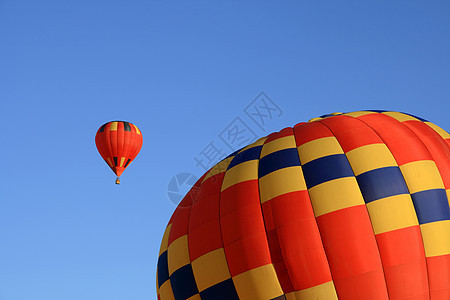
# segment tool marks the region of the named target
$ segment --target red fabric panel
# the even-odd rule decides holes
[[[271,141],[284,137],[288,136],[293,135],[293,129],[290,127],[286,127],[288,128],[285,128],[280,131],[269,135],[267,139],[265,140],[265,144],[266,144]]]
[[[223,247],[223,243],[221,235],[220,219],[215,219],[199,226],[194,229],[188,233],[189,254],[192,261],[205,254],[212,251]]]
[[[427,263],[429,280],[430,284],[430,299],[433,300],[450,299],[450,254],[446,255],[431,257],[426,258]]]
[[[172,223],[172,227],[169,236],[169,245],[175,240],[180,237],[188,233],[188,225],[190,216],[190,212],[193,205],[201,197],[200,190],[200,185],[206,175],[205,173],[194,185],[181,201],[177,207],[170,220],[168,224]]]
[[[284,262],[285,268],[279,267],[277,274],[280,278],[285,276],[280,273],[284,271],[288,272],[289,283],[293,290],[300,290],[321,284],[331,281],[331,275],[314,214],[307,190],[283,194],[263,204],[264,219],[268,228],[269,225],[266,220],[272,220],[274,229],[271,234],[276,234],[276,238],[269,239],[269,245],[272,253],[274,248],[279,248]],[[285,293],[290,291],[283,288]],[[285,286],[289,286],[286,281]],[[279,244],[275,246],[275,242]]]
[[[172,227],[169,234],[168,242],[169,246],[173,241],[182,236],[187,234],[188,232],[188,224],[190,209],[190,207],[177,207],[171,219],[172,221]]]
[[[262,214],[259,196],[258,180],[249,180],[234,185],[221,192],[220,209],[220,220],[225,252],[231,275],[233,276],[257,267],[271,263],[269,248],[267,242],[265,229]]]
[[[421,234],[419,226],[413,226],[379,234],[376,237],[383,264],[385,277],[390,300],[401,299],[428,299],[428,283],[427,268]]]
[[[366,145],[378,143],[382,143],[382,141],[378,135],[369,127],[364,123],[357,119],[353,117],[341,115],[342,116],[336,116],[332,118],[327,118],[320,121],[322,123],[326,125],[333,133],[339,141],[340,144],[344,151],[347,152],[356,148]]]
[[[193,204],[190,215],[188,232],[189,250],[191,261],[213,250],[223,247],[222,237],[219,218],[220,216],[219,210],[220,192],[222,182],[225,173],[221,173],[211,177],[201,184],[199,197]]]
[[[388,298],[385,280],[379,253],[367,210],[365,205],[358,205],[329,213],[316,218],[318,223],[323,243],[327,256],[338,297],[344,299],[368,299],[379,300]]]
[[[260,231],[260,232],[254,234],[238,240],[224,247],[231,276],[235,276],[246,271],[271,263],[270,254],[267,244],[266,236],[265,232]]]
[[[299,146],[313,140],[320,138],[333,136],[330,130],[321,123],[316,121],[311,123],[303,123],[297,124],[294,128],[295,138],[297,146]]]
[[[445,188],[448,189],[450,188],[450,148],[442,137],[426,124],[420,121],[407,121],[402,123],[409,128],[425,143],[426,147],[430,153],[437,166],[444,183]]]
[[[389,116],[382,114],[368,114],[358,118],[366,123],[377,132],[394,156],[399,166],[411,162],[421,160],[430,160],[431,156],[423,144],[419,142],[417,136],[407,127],[397,120]]]

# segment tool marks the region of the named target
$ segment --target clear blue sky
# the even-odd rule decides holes
[[[231,152],[220,138],[223,132],[240,122],[257,137],[323,114],[368,109],[398,110],[421,116],[449,131],[450,127],[450,5],[448,1],[210,1],[126,1],[46,0],[40,1],[0,0],[0,156],[2,160],[0,178],[0,300],[134,300],[155,299],[155,273],[159,247],[164,229],[175,207],[168,197],[168,185],[173,176],[185,172],[199,177],[204,171],[194,162],[211,143],[225,152]],[[97,128],[109,120],[125,120],[135,123],[144,133],[144,145],[138,157],[123,174],[121,186],[114,185],[114,175],[96,152],[94,138]],[[266,120],[262,128],[252,121],[245,109],[262,91],[282,110]]]

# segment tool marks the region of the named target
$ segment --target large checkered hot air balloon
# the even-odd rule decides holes
[[[142,146],[143,140],[142,135],[138,127],[131,123],[122,121],[114,121],[103,124],[97,131],[95,138],[95,142],[98,150],[101,156],[116,175],[116,184],[120,184],[120,177],[122,173],[137,156]]]
[[[230,155],[204,174],[177,207],[164,233],[157,266],[157,293],[160,300],[275,299],[362,299],[366,300],[401,299],[450,299],[450,134],[424,119],[403,113],[380,111],[361,111],[351,113],[326,115],[271,134]]]

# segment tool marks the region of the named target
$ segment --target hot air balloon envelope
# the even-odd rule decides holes
[[[162,239],[157,268],[157,293],[160,300],[211,299],[288,299],[373,299],[450,299],[450,135],[439,127],[421,118],[402,113],[381,111],[362,111],[350,113],[326,115],[271,134],[230,155],[206,172],[182,200],[171,217]]]
[[[119,178],[124,170],[128,167],[138,154],[142,146],[143,140],[141,132],[136,125],[129,122],[119,121],[113,121],[103,124],[98,130],[96,134],[95,140],[98,151],[108,165],[117,176],[116,183],[120,183]]]

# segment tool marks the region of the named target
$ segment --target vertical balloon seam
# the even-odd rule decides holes
[[[426,150],[432,161],[436,164],[432,154],[429,150],[427,146],[417,134],[408,126],[405,123],[394,118],[397,121],[414,135],[415,139],[418,143],[422,144],[424,149]],[[427,272],[428,279],[429,281],[429,296],[431,299],[432,295],[431,293],[432,291],[432,284],[430,274]],[[425,255],[427,266],[427,270],[428,271],[430,267],[428,263],[428,258],[433,256],[427,256],[426,252]],[[425,247],[426,243],[423,237],[424,248]],[[410,190],[411,196],[413,194]],[[440,178],[442,182],[442,178],[440,176]],[[433,223],[437,221],[434,221],[430,223]],[[423,234],[422,229],[421,232]],[[439,173],[439,168],[438,171]]]
[[[408,230],[408,228],[417,228],[420,238],[420,248],[424,254],[423,242],[420,231],[420,227],[418,221],[417,221],[417,225],[408,224],[407,226],[402,227],[381,232],[375,234],[381,255],[385,249],[386,243],[391,241],[391,238],[385,239],[386,235],[391,235],[401,231]],[[414,215],[415,220],[417,220],[417,216],[411,196],[408,189],[404,178],[397,161],[392,153],[392,149],[389,148],[385,141],[375,128],[360,118],[356,116],[356,119],[361,122],[374,133],[383,144],[389,152],[391,156],[395,163],[395,168],[399,169],[399,178],[403,182],[406,189],[405,191],[408,196],[410,206]],[[397,297],[398,295],[399,289],[394,289],[396,277],[389,274],[389,266],[384,264],[386,257],[382,256],[383,268],[385,272],[386,282],[388,289],[389,295],[397,293]],[[381,203],[378,201],[386,201],[386,198],[382,198],[380,199],[376,199],[366,204],[370,214],[370,205],[376,203]],[[426,278],[426,292],[428,293],[429,289],[428,287],[428,283],[426,265],[425,267],[424,273],[420,272],[421,270],[417,269],[419,272],[416,274],[425,274]],[[372,117],[376,117],[381,115],[385,115],[382,111]],[[383,169],[376,169],[371,171],[382,170]],[[369,174],[365,172],[359,175]],[[405,289],[401,289],[399,290],[405,292]],[[419,287],[418,281],[416,286]],[[399,196],[404,194],[396,194]],[[381,247],[379,243],[383,243]],[[423,258],[425,262],[425,254]],[[378,222],[375,219],[374,222]],[[416,280],[420,280],[418,277]],[[372,223],[375,225],[377,223]]]
[[[327,262],[328,268],[333,286],[334,291],[338,299],[339,299],[339,295],[338,295],[336,287],[334,283],[334,279],[331,270],[330,262],[323,242],[323,235],[320,229],[320,227],[317,221],[317,218],[314,211],[314,207],[311,198],[310,189],[307,184],[306,186],[306,190],[308,194],[308,198],[314,214],[314,220],[318,229],[319,234],[323,252],[325,256]],[[303,165],[304,165],[301,161],[301,153],[300,146],[298,142],[297,135],[298,132],[294,129],[299,125],[305,126],[309,127],[312,122],[308,122],[309,123],[300,123],[292,127],[293,129],[293,133],[300,162],[300,167],[302,171],[303,180],[307,181],[303,172]],[[313,122],[317,122],[321,120],[323,118],[318,118]]]
[[[139,141],[137,141],[137,134],[135,131],[133,124],[129,123],[130,129],[129,133],[128,131],[129,138],[130,136],[127,150],[124,154],[125,157],[124,168],[128,167],[134,159],[133,158],[134,152],[136,152],[136,148],[140,149],[139,148]]]
[[[326,123],[326,119],[328,119],[334,117],[339,117],[337,116],[330,116],[317,121],[320,123],[328,129],[332,135],[335,140],[336,140],[344,155],[348,164],[352,170],[352,177],[356,179],[355,180],[358,185],[359,192],[362,194],[357,180],[351,164],[345,152],[340,140],[338,138],[333,130]],[[365,207],[369,220],[372,230],[373,238],[375,241],[375,243],[377,243],[373,229],[372,223],[371,221],[369,211],[368,213],[367,208],[365,205]],[[375,245],[377,245],[377,248],[378,258],[382,267],[381,259],[381,256],[378,248],[378,244]],[[387,294],[387,288],[385,274],[384,275],[384,270],[382,268],[386,292]],[[337,294],[339,295],[337,288],[336,290]]]
[[[117,175],[117,162],[116,164],[117,158],[117,128],[116,130],[112,130],[113,125],[116,126],[117,126],[117,122],[111,122],[109,123],[108,136],[108,144],[111,145],[111,159],[113,162],[114,167],[113,170],[116,175]]]
[[[339,299],[339,296],[338,291],[335,285],[334,284],[334,279],[331,267],[329,255],[326,250],[324,244],[324,240],[323,233],[320,229],[319,223],[318,223],[316,215],[316,211],[314,210],[314,206],[311,197],[310,187],[307,185],[308,198],[309,198],[312,207],[314,212],[314,217],[319,233],[322,244],[323,251],[325,254],[330,274],[331,274],[331,281],[332,279],[334,289],[338,299]],[[310,127],[310,123],[311,124],[315,122],[320,122],[325,117],[319,117],[313,119],[304,126]],[[298,143],[296,143],[297,148],[300,161],[302,160],[302,152]],[[305,164],[301,163],[301,167],[303,171],[304,165]],[[294,135],[296,135],[296,131],[294,129]],[[303,176],[305,177],[305,175],[303,172]],[[306,181],[306,178],[303,179]]]
[[[219,224],[219,228],[221,236],[221,242],[225,257],[226,264],[228,269],[229,274],[230,272],[230,277],[232,281],[237,294],[239,295],[239,292],[233,279],[233,275],[230,269],[229,259],[229,255],[225,249],[225,244],[223,232],[222,217],[221,209],[223,200],[222,193],[224,189],[223,189],[225,179],[230,169],[230,164],[235,160],[237,155],[245,150],[248,146],[246,147],[241,149],[235,152],[235,154],[228,165],[224,173],[225,173],[222,179],[222,181],[220,185],[219,196],[219,206],[218,210],[219,210],[218,216]]]
[[[117,124],[117,148],[118,146],[117,153],[117,169],[119,174],[121,174],[123,170],[121,167],[121,164],[124,147],[124,125],[122,121],[118,121]]]
[[[369,127],[377,135],[392,154],[394,159],[399,167],[400,171],[401,172],[400,166],[395,154],[392,150],[392,149],[388,144],[381,134],[377,131],[377,129],[372,126],[366,121],[360,118],[357,118]],[[421,237],[421,247],[423,250],[425,265],[427,265],[426,257],[424,248],[422,232],[421,233],[419,222],[418,224],[419,230]],[[425,274],[427,278],[427,292],[429,296],[430,291],[429,278],[428,273],[428,269],[426,266]],[[410,192],[408,188],[408,193],[411,199],[412,205],[417,219],[417,212],[413,201],[412,200]],[[380,113],[380,114],[394,120],[395,122],[402,123],[397,120],[391,116],[388,115],[381,112]],[[406,185],[406,180],[403,173],[401,173],[403,180]]]
[[[444,187],[446,191],[450,191],[450,183],[449,185],[450,173],[448,176],[445,172],[445,170],[442,170],[444,162],[440,158],[435,156],[436,152],[440,152],[442,148],[436,147],[436,148],[430,144],[424,143],[425,147],[428,148],[432,147],[436,149],[432,150],[430,148],[430,153],[432,157],[435,162],[441,177],[444,183]],[[450,146],[445,139],[436,129],[437,128],[443,131],[440,127],[428,121],[420,123],[426,128],[432,132],[433,132],[435,138],[437,138],[444,146],[450,153]],[[427,138],[424,133],[422,133],[419,129],[412,126],[411,128],[416,134],[420,136],[420,140],[422,137]],[[406,126],[410,127],[408,123],[405,123]],[[449,206],[450,206],[450,199],[448,199]],[[449,198],[449,194],[447,192],[447,198]],[[445,154],[442,153],[444,157]]]
[[[379,245],[379,241],[378,241],[374,226],[374,222],[371,215],[369,207],[367,205],[369,200],[365,198],[361,184],[359,180],[357,180],[358,186],[363,196],[365,203],[365,205],[373,231],[373,235],[375,239],[380,260],[382,266],[383,274],[385,282],[385,287],[388,295],[390,295],[389,291],[390,291],[387,277],[385,267],[383,263],[383,258],[381,250],[382,250]],[[372,131],[375,135],[379,137],[381,141],[383,141],[376,131],[361,120],[359,118],[351,116],[347,116],[359,121]],[[348,157],[347,151],[343,151],[354,173],[355,167],[351,162]],[[340,145],[341,143],[338,137],[333,131],[333,129],[326,125],[325,122],[321,122],[326,126],[327,126],[336,138]],[[374,112],[379,115],[383,111],[366,111],[369,112]],[[347,117],[346,113],[342,115]],[[356,174],[353,175],[357,178]],[[381,200],[380,198],[376,200]],[[367,173],[365,172],[360,174]],[[360,147],[354,148],[356,149]],[[384,142],[383,143],[385,146]]]
[[[202,185],[207,183],[204,181],[211,180],[219,180],[220,177],[215,176],[226,172],[220,172],[213,175],[210,175],[211,172],[217,172],[213,169],[217,164],[211,168],[207,172],[206,170],[205,174],[197,181],[200,182],[199,193],[197,201],[193,202],[192,205],[193,206],[198,202],[202,201],[202,197],[203,193]],[[217,285],[222,283],[227,280],[231,280],[231,277],[213,285],[208,287],[201,290],[198,284],[198,280],[195,276],[195,271],[194,274],[194,279],[196,282],[198,293],[201,298],[206,292]],[[213,251],[220,249],[224,249],[221,228],[219,225],[220,239],[222,248],[213,249],[197,257],[192,261],[191,251],[189,249],[189,257],[192,263],[199,258],[204,256]],[[220,200],[221,195],[220,190],[220,185],[219,187],[217,195],[218,196],[217,203],[219,210],[220,210]],[[191,213],[188,220],[188,237],[191,232],[190,229]],[[218,213],[218,221],[220,225],[220,211]],[[227,261],[225,260],[227,267],[228,273],[230,273]],[[188,239],[188,250],[189,248],[189,237]],[[194,272],[194,266],[192,266],[193,270]],[[222,183],[223,181],[223,175],[222,177]],[[192,207],[191,210],[192,213]],[[221,181],[220,184],[221,186]],[[225,251],[224,254],[225,256]]]
[[[326,128],[330,133],[333,138],[339,146],[344,156],[346,162],[351,169],[351,174],[350,178],[354,178],[357,185],[355,187],[357,192],[362,196],[360,187],[357,181],[351,165],[339,140],[335,133],[327,124],[331,118],[342,118],[341,115],[331,115],[316,121]],[[361,205],[364,204],[365,211],[367,214],[368,219],[367,220],[370,224],[373,240],[375,244],[376,249],[374,249],[378,255],[377,258],[375,258],[381,268],[385,290],[387,296],[387,291],[386,280],[381,260],[381,258],[378,246],[373,229],[373,228],[369,213],[366,206],[364,201]],[[330,263],[330,269],[333,275],[333,268]],[[336,287],[336,291],[339,297],[339,289]],[[329,257],[330,253],[329,254],[326,250],[327,258]],[[351,206],[346,208],[356,207],[355,206]],[[310,190],[308,187],[308,193]],[[345,292],[342,289],[341,292]],[[342,210],[339,209],[335,211]],[[320,217],[319,215],[316,219]],[[376,271],[377,269],[373,270]],[[334,282],[334,275],[333,280]]]
[[[288,238],[283,235],[279,235],[278,229],[293,225],[296,221],[292,220],[288,223],[284,223],[279,211],[278,201],[283,201],[284,196],[303,191],[307,194],[306,184],[302,175],[301,165],[293,127],[287,127],[280,131],[268,136],[270,140],[263,145],[260,161],[260,168],[263,168],[263,172],[260,172],[259,179],[261,191],[260,193],[263,216],[272,214],[272,219],[276,215],[278,219],[271,220],[269,224],[277,237],[274,246],[278,248],[279,253],[273,255],[280,255],[284,267],[275,269],[279,278],[288,278],[281,286],[285,286],[288,290],[283,290],[286,296],[298,296],[332,280],[331,276],[326,282],[317,283],[317,278],[309,280],[307,288],[305,282],[300,279],[293,282],[294,276],[300,276],[300,269],[294,267],[293,257],[287,257],[285,252],[286,248],[282,246]],[[273,187],[278,191],[270,195],[269,190],[275,191],[270,186],[263,188],[266,185],[279,179],[283,180],[283,172],[289,172],[294,168],[299,168],[296,172],[299,180],[305,184],[304,188],[298,185],[301,182],[290,183],[291,187],[286,190],[278,190],[276,186]],[[306,195],[311,210],[313,221],[316,226],[321,248],[324,253],[323,245],[311,205],[310,199]],[[298,204],[305,200],[299,198],[299,195],[295,195],[295,202]],[[278,161],[279,158],[288,158],[283,161]],[[275,242],[269,242],[269,248]],[[302,248],[295,248],[301,253]],[[284,173],[290,176],[295,176],[294,174]],[[283,156],[275,157],[283,152]],[[286,138],[292,138],[291,142]],[[291,157],[295,152],[295,158]],[[270,176],[269,182],[266,176]],[[266,152],[264,147],[268,147]],[[327,269],[329,273],[328,262]],[[290,150],[294,150],[291,154]],[[290,260],[290,264],[286,263]]]
[[[133,135],[131,131],[129,123],[127,123],[127,128],[125,128],[125,123],[127,122],[124,122],[124,146],[122,157],[123,157],[123,162],[121,157],[121,162],[120,166],[124,168],[124,169],[128,166],[126,165],[125,165],[129,156],[130,149],[132,145],[132,143],[131,145]],[[125,129],[129,129],[128,131],[126,130]]]
[[[375,132],[380,138],[389,150],[393,155],[395,160],[399,166],[400,167],[399,163],[396,157],[395,153],[392,152],[392,149],[379,132],[364,120],[360,119],[363,122]],[[431,293],[428,270],[428,263],[426,259],[427,257],[425,253],[425,263],[427,267],[427,271],[426,274],[428,282],[428,296],[431,300]],[[392,119],[400,125],[406,127],[409,131],[410,129],[409,128],[396,119],[391,116],[381,113],[379,114],[381,114]],[[424,239],[422,234],[422,230],[420,230],[421,235],[422,239],[422,246],[425,247],[424,243]],[[418,213],[415,206],[413,201],[413,206],[415,210],[416,215],[418,218]],[[403,177],[405,182],[407,183],[407,181],[402,171],[402,175]],[[408,191],[411,197],[411,191],[410,191],[408,186],[407,185]],[[420,222],[419,224],[419,229],[420,227]],[[418,140],[422,143],[422,141]]]
[[[202,189],[201,187],[203,180],[206,176],[208,172],[208,170],[197,180],[191,189],[187,193],[183,199],[180,203],[188,199],[188,208],[186,205],[182,205],[184,209],[189,208],[186,224],[186,247],[187,255],[189,259],[189,263],[188,264],[190,268],[190,272],[192,273],[193,284],[195,284],[196,293],[188,297],[189,298],[198,295],[200,296],[200,291],[198,286],[197,279],[194,273],[192,263],[192,258],[190,254],[189,247],[189,225],[191,220],[191,216],[192,210],[194,206],[197,202],[201,201],[202,193]]]
[[[182,287],[178,285],[180,283],[175,280],[175,279],[173,275],[178,271],[187,265],[185,265],[184,265],[173,271],[169,276],[169,280],[171,284],[172,291],[176,300],[178,300],[176,295],[178,295],[183,292]],[[189,222],[189,218],[193,202],[192,195],[189,191],[180,202],[179,206],[184,200],[189,199],[186,197],[191,197],[191,202],[189,206],[188,207],[184,207],[184,206],[181,208],[177,207],[177,209],[188,209],[188,213],[186,227],[186,238],[188,234]],[[183,237],[183,235],[176,238],[170,243],[168,244],[168,248],[167,252],[168,258],[169,259],[171,254],[170,247],[170,245],[178,239]],[[194,283],[198,291],[197,282],[196,284],[195,278],[192,272],[192,275],[194,278]],[[190,256],[188,251],[189,260],[189,264],[188,265],[191,265]],[[194,187],[199,183],[199,179],[195,185],[194,183]],[[194,295],[190,295],[188,298],[195,295],[194,293]],[[172,223],[176,221],[174,219]],[[189,244],[186,245],[189,247]],[[187,242],[188,244],[188,240],[187,238]]]
[[[447,197],[445,190],[444,179],[443,181],[442,175],[439,169],[437,161],[434,159],[438,159],[433,156],[433,152],[430,150],[428,145],[422,139],[420,134],[412,127],[408,126],[408,121],[400,121],[401,124],[409,130],[410,130],[415,137],[415,140],[419,143],[423,145],[423,147],[427,152],[431,160],[434,164],[436,168],[437,173],[439,174],[438,178],[434,178],[442,184],[443,189],[446,196]],[[438,284],[434,282],[434,276],[435,272],[427,272],[429,281],[429,292],[430,298],[433,298],[433,293],[435,290],[433,287]],[[437,256],[433,255],[428,256],[428,253],[426,253],[427,270],[431,270],[429,269],[432,268],[428,262],[428,260],[438,256],[443,256],[438,254]],[[444,221],[449,221],[450,219],[449,215],[447,213],[446,219],[434,220],[428,223],[423,224],[427,224],[434,223]],[[425,120],[420,118],[414,117],[419,121],[423,123]],[[428,189],[424,191],[431,191]],[[424,240],[424,247],[426,244]],[[448,197],[447,202],[448,204]],[[422,230],[422,225],[421,228]],[[447,288],[448,290],[448,285]]]
[[[113,158],[113,154],[110,137],[110,132],[111,122],[108,122],[105,127],[103,136],[102,141],[103,139],[102,143],[106,143],[107,149],[109,156],[110,162],[112,166],[111,167],[112,170],[115,174],[115,170]]]
[[[201,191],[202,179],[206,176],[207,172],[205,172],[205,174],[200,178],[197,181],[194,185],[195,188],[195,186],[199,187],[199,190],[195,189],[195,194],[191,195],[190,195],[191,199],[191,202],[189,206],[189,211],[187,219],[186,229],[187,241],[187,254],[189,258],[189,263],[192,269],[192,260],[191,256],[189,252],[189,237],[188,239],[189,233],[189,223],[190,223],[192,207],[195,205],[196,201],[200,201],[201,193]],[[198,295],[200,295],[200,292],[198,287],[197,280],[195,276],[193,271],[192,274],[197,290]],[[190,191],[187,194],[187,195],[191,194]]]
[[[225,258],[225,262],[227,266],[227,269],[230,275],[230,279],[233,284],[236,293],[238,293],[237,289],[234,283],[231,273],[225,248],[223,237],[222,227],[221,216],[220,209],[221,211],[222,191],[222,187],[223,183],[226,173],[228,170],[228,165],[227,167],[223,173],[224,173],[224,175],[221,179],[221,181],[220,185],[218,189],[218,216],[219,228],[221,245]],[[217,175],[219,174],[215,174],[216,179],[210,179],[213,180],[217,180]]]
[[[259,175],[258,176],[258,186],[259,202],[260,206],[261,218],[263,219],[263,223],[266,236],[266,240],[267,246],[269,249],[270,258],[272,265],[276,272],[275,266],[274,266],[273,262],[271,247],[270,248],[271,244],[270,245],[268,234],[265,217],[264,216],[263,209],[261,201],[261,188]],[[261,154],[264,147],[268,142],[268,138],[269,136],[265,139],[260,151],[259,155],[257,168],[256,172],[259,174],[260,163],[261,158]],[[280,295],[286,297],[286,291],[284,291],[281,284],[279,280],[278,280],[278,284],[279,284],[284,295]],[[288,276],[291,285],[292,287],[292,282],[290,277]],[[273,134],[275,135],[279,135],[280,131],[275,133]],[[285,266],[284,260],[283,258],[283,263]],[[278,275],[277,278],[278,279]]]
[[[293,132],[295,140],[297,150],[297,154],[299,158],[300,162],[300,167],[302,171],[302,178],[305,182],[309,203],[313,212],[314,221],[318,232],[323,253],[324,253],[327,264],[327,270],[329,274],[330,278],[330,282],[332,283],[332,291],[334,291],[334,294],[338,299],[338,295],[331,269],[329,258],[325,249],[324,243],[323,234],[320,229],[320,227],[316,215],[311,197],[310,189],[306,183],[305,173],[303,172],[304,166],[302,162],[302,157],[305,153],[300,149],[301,144],[299,144],[300,139],[298,130],[294,130],[297,126],[301,126],[310,127],[313,122],[319,122],[324,118],[318,118],[314,120],[316,121],[310,122],[304,123],[304,122],[296,124],[293,128]]]
[[[263,137],[243,148],[238,151],[230,163],[231,167],[228,167],[225,173],[229,172],[232,168],[238,166],[238,165],[243,162],[239,162],[239,154],[243,154],[247,150],[258,147],[257,145],[262,141],[263,144],[267,137]],[[236,276],[252,270],[252,269],[247,270],[234,276],[231,272],[229,263],[230,257],[228,252],[228,255],[226,250],[225,253],[227,264],[230,271],[230,275],[232,276],[232,280]],[[225,181],[226,173],[223,179],[222,184],[220,195],[220,202],[223,202],[222,196],[222,192],[233,186],[227,186],[224,190],[223,183]],[[259,150],[256,168],[255,172],[258,173],[259,159],[260,153],[262,146]],[[266,233],[265,226],[261,206],[259,205],[260,212],[260,216],[263,221],[264,229]],[[233,280],[237,294],[242,294],[242,290],[238,289],[235,283],[235,280]],[[219,212],[219,217],[221,232],[222,233],[223,224],[221,220],[221,215]],[[256,178],[256,182],[258,185],[258,198],[259,196],[259,184]],[[225,251],[225,245],[222,234],[222,243],[224,246]],[[267,248],[269,248],[267,239],[266,235],[266,241]],[[234,163],[233,160],[236,160],[237,163]],[[219,205],[219,211],[221,206],[223,205]],[[251,159],[254,160],[256,159]]]

